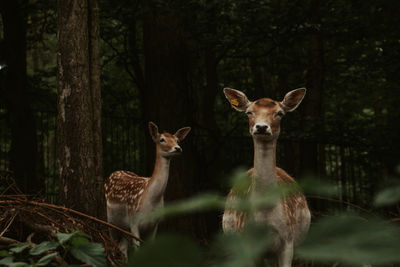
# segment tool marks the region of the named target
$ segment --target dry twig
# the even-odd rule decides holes
[[[58,209],[71,213],[77,214],[78,215],[84,217],[102,224],[115,229],[126,235],[130,236],[138,241],[143,242],[143,240],[128,232],[114,225],[94,217],[75,210],[60,206],[59,206],[52,204],[33,201],[25,200],[6,200],[4,201],[0,201],[0,204],[10,204],[23,203],[27,204],[40,206]]]
[[[9,222],[2,232],[0,233],[0,237],[2,237],[7,230],[8,230],[10,226],[13,222],[18,213],[17,211],[16,214],[15,212],[13,216],[9,221]]]

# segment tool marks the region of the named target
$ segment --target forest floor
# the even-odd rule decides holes
[[[0,195],[0,250],[8,249],[17,243],[28,243],[33,247],[44,241],[57,240],[56,233],[70,233],[77,230],[89,235],[90,241],[100,243],[104,245],[107,261],[110,263],[115,263],[122,262],[124,258],[115,241],[108,235],[110,226],[108,223],[87,215],[61,206],[45,203],[43,199],[22,194],[11,177],[0,177],[3,190]]]

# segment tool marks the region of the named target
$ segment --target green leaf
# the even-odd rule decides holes
[[[73,236],[77,234],[77,232],[68,233],[64,233],[58,232],[56,235],[59,243],[62,244],[63,244],[73,237]]]
[[[264,226],[248,224],[242,232],[235,233],[219,234],[212,250],[213,255],[212,257],[213,261],[211,266],[220,267],[232,267],[253,266],[265,253],[272,244],[271,232]]]
[[[83,244],[87,243],[90,241],[87,238],[78,236],[79,237],[74,237],[71,242],[71,243],[73,246],[74,247],[78,247]]]
[[[0,250],[0,257],[5,257],[10,256],[10,253],[6,250]]]
[[[13,257],[9,256],[10,257],[6,257],[1,260],[0,259],[0,264],[3,264],[8,266],[9,264],[13,263]]]
[[[84,237],[88,239],[92,238],[91,237],[91,236],[79,230],[78,229],[77,233],[79,236]]]
[[[53,250],[57,248],[59,245],[59,243],[51,241],[45,241],[30,249],[29,253],[32,255],[39,255],[47,251]]]
[[[219,196],[215,195],[207,194],[203,194],[205,195],[196,196],[186,200],[166,205],[166,206],[155,210],[154,212],[150,213],[146,219],[150,222],[156,220],[160,219],[164,217],[170,217],[182,214],[187,214],[195,212],[207,210],[212,209],[221,208],[225,205],[225,200],[221,199]]]
[[[72,248],[71,250],[71,254],[77,259],[83,262],[92,266],[106,266],[105,251],[102,245],[97,243],[85,243],[77,247]]]
[[[9,251],[13,253],[20,253],[28,247],[30,246],[30,244],[24,243],[19,243],[14,247],[9,250]]]
[[[3,265],[11,267],[16,267],[27,266],[28,264],[24,262],[13,262],[13,257],[7,257],[0,260],[0,265]]]
[[[385,206],[394,204],[400,201],[400,185],[398,185],[386,189],[377,194],[376,198],[375,199],[375,205],[379,207],[381,206]]]
[[[351,214],[324,218],[311,226],[310,231],[306,240],[296,251],[298,256],[306,260],[312,260],[318,262],[340,262],[357,265],[364,264],[388,264],[394,262],[400,261],[400,244],[397,239],[400,235],[400,228],[382,221],[372,218],[365,219]]]
[[[169,266],[174,267],[185,267],[189,266],[193,267],[200,266],[201,258],[201,250],[193,241],[186,237],[178,235],[159,235],[156,239],[141,246],[135,253],[131,254],[126,265],[127,266],[136,266],[140,267],[144,266],[149,267]]]
[[[52,260],[52,259],[59,253],[56,252],[52,253],[42,257],[36,264],[38,266],[45,266],[49,264]]]
[[[306,178],[301,181],[301,186],[305,193],[311,195],[311,194],[327,196],[332,196],[337,195],[338,191],[338,189],[336,185],[329,183],[328,182],[313,178]]]
[[[235,171],[231,179],[231,183],[233,188],[237,193],[237,194],[242,195],[247,193],[248,189],[251,184],[251,180],[247,171],[241,168],[240,168],[236,170]]]

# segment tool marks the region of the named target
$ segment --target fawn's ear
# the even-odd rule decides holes
[[[192,127],[186,127],[182,128],[178,130],[177,131],[174,135],[178,138],[179,141],[182,141],[187,135],[190,132],[191,128]]]
[[[245,111],[251,103],[243,92],[234,89],[228,88],[224,88],[224,90],[223,90],[226,97],[232,106],[234,108],[239,111]]]
[[[149,131],[152,138],[154,142],[157,142],[158,140],[159,135],[158,128],[156,124],[152,122],[149,122]]]
[[[296,109],[303,99],[306,93],[306,89],[304,88],[300,88],[291,91],[286,94],[282,102],[280,102],[284,111],[286,112],[290,112]]]

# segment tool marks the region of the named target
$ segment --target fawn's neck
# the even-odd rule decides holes
[[[157,147],[157,152],[155,164],[152,176],[149,178],[151,179],[150,184],[148,190],[147,196],[154,200],[160,200],[163,196],[167,185],[169,173],[170,159],[164,157],[160,155],[158,148]]]
[[[277,182],[276,177],[276,140],[265,142],[267,141],[260,141],[253,138],[254,144],[254,169],[253,173],[254,177],[254,191],[261,191],[268,186],[273,185]]]

